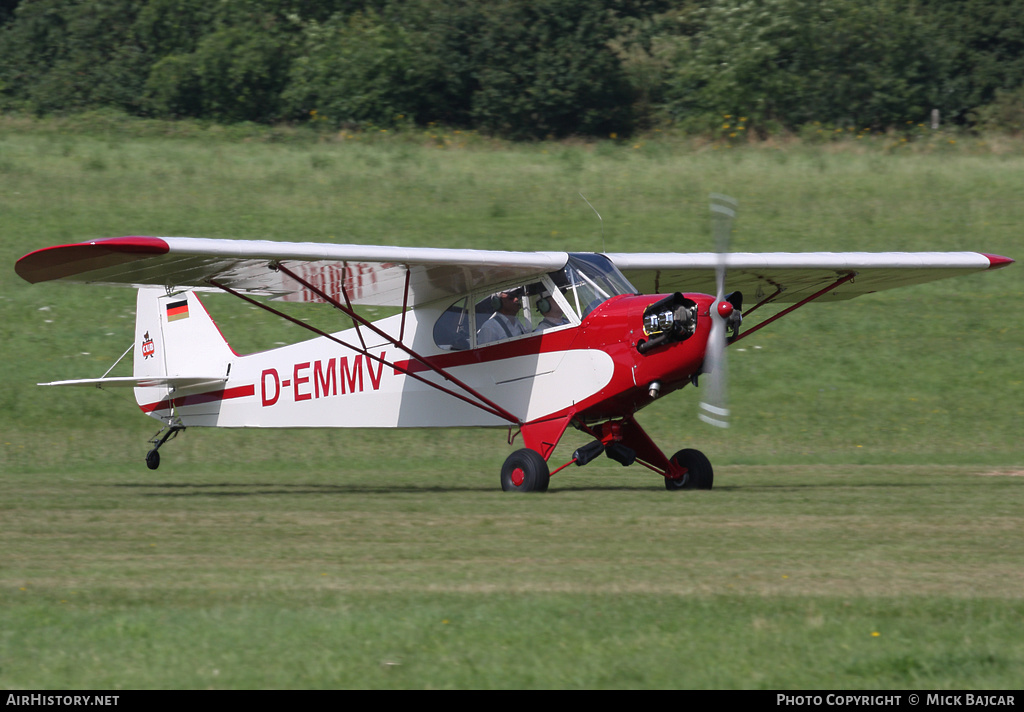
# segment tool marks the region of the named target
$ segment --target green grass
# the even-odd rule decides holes
[[[549,497],[510,497],[494,490],[494,473],[456,472],[442,479],[437,464],[412,472],[393,472],[394,457],[339,472],[227,468],[212,475],[79,475],[55,472],[6,477],[0,532],[5,548],[0,576],[0,680],[8,688],[273,687],[506,687],[881,688],[971,689],[1016,687],[1024,654],[1021,640],[1024,534],[1015,503],[1023,480],[964,468],[723,468],[711,493],[666,493],[651,475],[620,473],[606,466],[560,474]]]
[[[657,136],[631,142],[507,144],[452,133],[338,137],[185,124],[35,122],[0,119],[0,330],[0,688],[269,687],[456,687],[1013,688],[1019,684],[1023,538],[1019,515],[1022,462],[1024,273],[1018,264],[1001,271],[803,309],[731,349],[733,428],[722,433],[696,423],[695,393],[685,390],[640,412],[639,420],[666,450],[698,446],[716,463],[715,491],[667,494],[654,474],[602,461],[557,475],[547,496],[509,497],[497,491],[505,431],[189,431],[165,447],[157,474],[144,469],[145,442],[160,424],[140,414],[128,394],[36,388],[35,381],[101,375],[132,341],[132,290],[23,283],[10,268],[21,254],[49,245],[103,236],[150,234],[516,249],[710,250],[707,194],[726,191],[741,200],[735,250],[979,250],[1022,258],[1024,144],[924,137],[906,147],[888,136],[824,146],[714,146]],[[243,353],[306,336],[225,296],[206,301],[231,343]],[[340,323],[328,309],[284,305],[326,329]],[[572,432],[552,458],[560,464],[584,439]],[[577,194],[581,189],[604,216],[604,230]]]

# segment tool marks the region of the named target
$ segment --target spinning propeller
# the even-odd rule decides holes
[[[712,230],[717,258],[716,269],[716,298],[709,311],[712,325],[706,349],[702,371],[705,376],[704,397],[700,404],[699,419],[715,427],[728,428],[730,414],[727,401],[727,366],[726,349],[729,329],[738,330],[742,295],[737,293],[726,296],[724,292],[727,260],[733,222],[738,204],[734,198],[712,192],[710,208],[712,219]]]

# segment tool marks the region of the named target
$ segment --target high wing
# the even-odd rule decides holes
[[[808,253],[731,253],[723,255],[711,253],[612,253],[607,255],[626,277],[643,293],[692,292],[716,294],[716,268],[724,259],[728,291],[741,291],[747,300],[781,303],[797,303],[823,290],[828,290],[818,298],[822,301],[844,300],[882,290],[912,285],[1009,265],[1014,261],[1006,257],[973,252],[887,252],[881,253],[851,252],[845,253],[812,252]]]
[[[31,284],[54,280],[105,285],[138,286],[150,285],[211,291],[213,282],[239,292],[275,296],[288,302],[322,302],[321,297],[274,267],[279,263],[334,299],[363,305],[411,307],[496,284],[563,268],[569,256],[564,252],[513,252],[461,249],[418,248],[175,237],[132,237],[102,239],[41,249],[20,258],[15,271]]]
[[[17,261],[16,272],[31,283],[54,280],[128,286],[153,285],[200,290],[213,290],[212,282],[237,291],[274,296],[287,301],[323,301],[319,295],[275,268],[279,263],[332,298],[354,304],[409,307],[564,267],[569,255],[564,252],[526,252],[280,242],[173,237],[117,237],[40,249]],[[749,300],[794,304],[825,289],[818,299],[829,301],[848,299],[863,294],[1006,266],[1014,261],[1005,257],[973,252],[810,253],[613,253],[607,255],[641,293],[692,292],[715,294],[715,269],[724,258],[730,291],[742,291]]]

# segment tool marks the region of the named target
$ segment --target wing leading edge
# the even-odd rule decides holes
[[[741,291],[748,299],[767,300],[776,303],[796,303],[849,275],[853,277],[821,297],[823,301],[845,300],[864,294],[1008,266],[1013,260],[1002,256],[973,252],[886,252],[882,253],[850,252],[845,253],[814,252],[810,253],[731,253],[724,256],[727,272],[728,291]],[[612,253],[607,256],[642,293],[686,292],[715,293],[715,269],[722,256],[712,253]]]
[[[343,300],[345,291],[351,303],[381,306],[414,306],[499,283],[563,268],[569,256],[563,252],[513,252],[461,249],[418,248],[171,237],[134,237],[108,238],[41,249],[22,257],[14,268],[28,282],[60,281],[134,287],[147,285],[209,290],[211,279],[236,291],[275,296],[288,301],[322,301],[319,297],[271,266],[280,263],[332,297]]]
[[[129,286],[153,285],[206,290],[212,280],[238,291],[276,296],[287,301],[321,301],[319,297],[272,266],[281,263],[330,296],[360,304],[384,306],[414,306],[499,283],[563,268],[569,256],[564,252],[515,252],[463,249],[419,248],[171,237],[117,237],[40,249],[19,259],[16,272],[29,282],[60,281]],[[855,276],[821,297],[825,300],[845,300],[863,294],[1008,266],[1013,259],[976,252],[850,252],[844,253],[816,252],[808,253],[731,253],[725,256],[729,291],[740,290],[749,298],[793,304],[851,274]],[[721,256],[714,253],[611,253],[607,255],[641,293],[688,292],[715,293],[715,269]]]

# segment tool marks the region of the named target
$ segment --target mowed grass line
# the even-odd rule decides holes
[[[345,474],[239,472],[172,477],[37,475],[6,478],[0,536],[3,541],[0,677],[8,687],[466,687],[1011,688],[1024,660],[1024,645],[1016,634],[1024,615],[1021,561],[1024,531],[1014,503],[1024,482],[1019,472],[897,467],[720,469],[717,490],[697,493],[666,493],[655,479],[606,468],[558,478],[549,497],[510,497],[494,491],[490,478],[457,473],[439,487],[437,464],[427,464],[418,473],[396,474],[384,481],[371,468]]]

